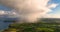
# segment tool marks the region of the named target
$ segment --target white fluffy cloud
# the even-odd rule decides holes
[[[12,11],[8,11],[0,10],[0,15],[16,15],[16,13]]]
[[[55,8],[57,6],[57,4],[54,4],[52,3],[51,5],[48,5],[48,3],[50,0],[0,0],[0,3],[1,3],[11,8],[14,8],[16,13],[12,13],[15,14],[18,13],[18,15],[20,15],[20,17],[23,22],[24,19],[25,21],[30,21],[31,22],[32,21],[32,22],[38,19],[37,18],[41,18],[43,16],[52,11],[51,8]],[[47,5],[48,5],[48,6]]]
[[[45,14],[47,15],[43,16],[43,18],[60,18],[60,14]]]
[[[55,7],[59,4],[54,4],[54,3],[48,6],[50,8],[57,8]]]
[[[35,13],[36,14],[37,13],[37,14],[46,14],[46,13],[51,12],[51,9],[50,8],[55,8],[58,5],[54,3],[48,6],[47,7],[48,3],[50,0],[0,0],[0,3],[1,3],[7,6],[16,9],[15,11],[18,13],[20,13],[20,16],[21,14],[24,15],[24,14],[28,14],[28,13]],[[17,10],[17,11],[16,10]]]
[[[6,14],[5,13],[5,12],[1,10],[0,11],[0,15]]]
[[[4,17],[7,16],[9,18],[18,18],[18,16],[15,12],[11,11],[8,11],[0,10],[0,17]]]

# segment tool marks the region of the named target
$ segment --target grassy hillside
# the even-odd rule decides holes
[[[11,31],[16,32],[60,32],[60,24],[55,23],[51,24],[45,23],[24,23],[20,24],[13,24],[9,25],[9,28],[4,30],[3,32],[13,32]]]
[[[17,24],[19,23],[15,24],[17,23],[13,24],[10,24],[8,29],[6,29],[2,32],[60,32],[60,23],[55,22],[57,21],[60,21],[60,20],[55,19],[51,19],[49,20],[45,19],[43,20],[39,21],[41,22],[35,23],[21,23]],[[50,21],[51,21],[51,23],[47,23]],[[45,21],[45,22],[44,23],[44,21]],[[52,23],[52,21],[53,21],[53,22]]]

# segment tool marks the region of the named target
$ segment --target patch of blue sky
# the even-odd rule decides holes
[[[12,9],[5,6],[1,5],[0,6],[0,10],[9,11]]]
[[[49,0],[51,1],[47,4],[50,4],[55,3],[59,5],[55,8],[51,10],[53,11],[49,13],[54,14],[60,14],[60,0]]]

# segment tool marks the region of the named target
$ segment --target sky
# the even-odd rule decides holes
[[[53,0],[49,2],[52,3],[57,3],[59,5],[55,8],[51,10],[54,10],[50,13],[54,14],[57,13],[55,14],[60,14],[60,0]]]
[[[58,4],[56,8],[53,8],[51,12],[49,14],[51,15],[48,15],[49,18],[60,18],[60,0],[51,0],[49,3],[49,4],[54,3]],[[51,17],[49,17],[49,16],[50,16]]]
[[[57,7],[54,8],[52,8],[52,11],[50,12],[47,15],[45,15],[45,17],[52,18],[52,17],[54,18],[55,16],[56,18],[60,18],[60,0],[50,0],[48,4],[55,3],[58,4]],[[12,9],[2,5],[2,4],[0,4],[0,14],[3,14],[4,12],[3,11],[11,11]],[[13,12],[12,14],[14,14]],[[2,11],[2,10],[4,10]]]

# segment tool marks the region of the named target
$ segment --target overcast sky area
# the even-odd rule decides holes
[[[60,18],[60,0],[51,0],[48,2],[49,6],[50,4],[54,3],[56,3],[54,4],[52,6],[56,8],[53,8],[51,8],[52,11],[48,13],[43,17],[46,18]],[[12,8],[7,7],[1,4],[0,5],[0,16],[3,15],[9,15],[9,17],[12,16],[10,17],[15,17],[15,12],[12,11],[11,13]],[[56,4],[57,6],[55,7],[55,5]]]

